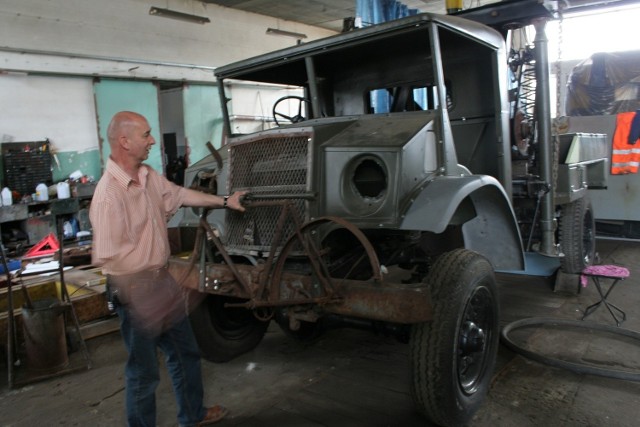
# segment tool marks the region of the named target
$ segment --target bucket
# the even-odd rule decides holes
[[[57,299],[49,298],[33,302],[33,308],[23,307],[22,314],[23,328],[27,361],[27,368],[40,371],[60,369],[68,364],[68,358],[64,319],[63,314],[67,307]]]
[[[65,199],[70,197],[70,188],[68,183],[66,182],[61,182],[57,184],[57,195],[58,199]]]

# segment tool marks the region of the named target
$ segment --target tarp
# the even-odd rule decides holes
[[[628,52],[605,53],[596,53],[574,67],[568,79],[566,99],[566,110],[568,116],[581,116],[608,115],[640,109],[640,51],[626,51]]]

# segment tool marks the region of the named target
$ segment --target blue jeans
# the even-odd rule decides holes
[[[203,389],[199,350],[187,316],[156,336],[150,335],[148,331],[140,330],[134,326],[130,313],[126,306],[117,304],[116,309],[120,319],[121,331],[128,354],[128,359],[125,367],[127,422],[130,427],[156,427],[156,410],[155,391],[159,381],[159,369],[157,355],[158,346],[164,354],[171,379],[178,408],[178,420],[181,426],[194,426],[206,416],[206,410],[203,406]]]

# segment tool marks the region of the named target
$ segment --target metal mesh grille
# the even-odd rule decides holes
[[[292,134],[281,134],[263,136],[230,145],[229,170],[230,193],[237,190],[247,190],[253,195],[301,195],[309,191],[309,173],[310,135],[298,133]],[[242,214],[228,211],[227,220],[227,249],[231,252],[241,253],[254,252],[267,252],[271,248],[281,207],[255,207]],[[302,199],[295,199],[294,202],[302,221],[306,221],[306,202]],[[283,234],[283,240],[293,233],[294,229],[293,221],[288,218]]]

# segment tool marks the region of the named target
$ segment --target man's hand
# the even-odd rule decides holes
[[[226,208],[242,212],[246,211],[241,202],[242,198],[247,194],[247,191],[237,191],[230,195],[227,199]]]
[[[183,206],[200,207],[206,207],[211,209],[226,208],[242,212],[246,211],[242,204],[242,198],[249,192],[245,191],[238,191],[228,196],[213,195],[192,189],[186,189],[185,196],[183,200]]]

